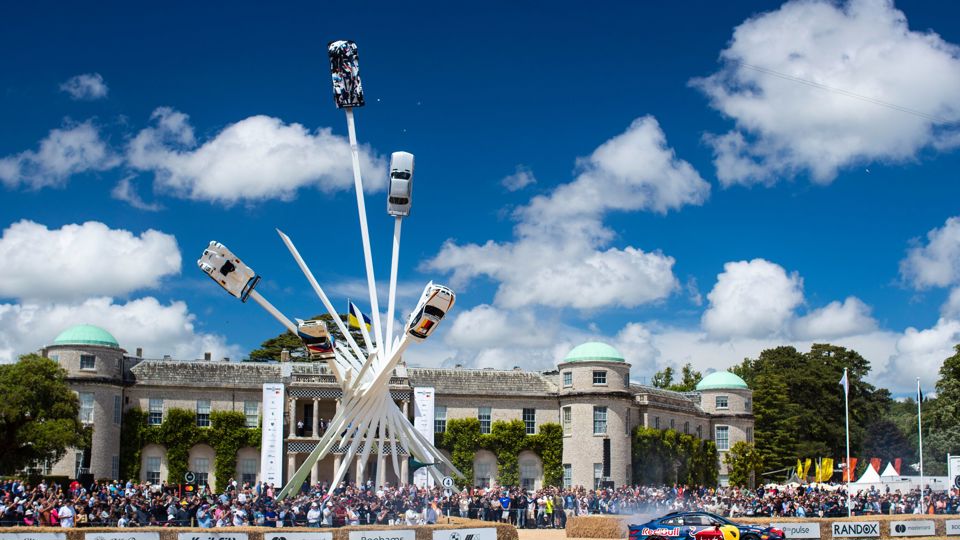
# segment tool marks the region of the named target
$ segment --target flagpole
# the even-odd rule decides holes
[[[922,433],[922,417],[921,410],[922,396],[920,386],[920,380],[917,376],[917,398],[918,420],[919,450],[920,455],[919,458],[920,486],[920,499],[921,513],[925,513],[924,502],[924,486],[923,452]]]
[[[853,472],[850,465],[850,445],[849,422],[849,400],[848,396],[849,392],[849,382],[847,368],[844,368],[844,383],[845,405],[846,437],[846,468],[845,466],[847,481],[847,499],[848,517],[852,515],[850,485]]]

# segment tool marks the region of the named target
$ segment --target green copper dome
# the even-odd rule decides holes
[[[723,389],[748,389],[748,386],[744,380],[738,376],[728,371],[718,371],[705,376],[696,386],[696,390],[700,391],[704,390]]]
[[[624,357],[613,347],[607,344],[600,342],[588,342],[580,345],[571,350],[564,359],[563,362],[596,361],[621,362],[625,362]]]
[[[56,337],[54,341],[54,345],[82,345],[99,346],[119,349],[119,345],[117,341],[110,333],[103,329],[92,325],[77,325],[65,330]]]

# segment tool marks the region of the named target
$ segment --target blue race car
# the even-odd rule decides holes
[[[693,539],[706,530],[716,530],[718,526],[723,533],[724,540],[785,540],[785,535],[783,531],[774,527],[755,525],[738,524],[726,518],[709,512],[696,511],[694,512],[674,512],[640,525],[630,525],[630,540],[669,540],[673,538]]]

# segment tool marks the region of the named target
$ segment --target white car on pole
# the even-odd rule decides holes
[[[423,341],[431,334],[442,319],[453,306],[455,301],[455,293],[446,286],[435,284],[431,281],[425,288],[417,307],[410,316],[407,327],[407,334],[416,341]]]
[[[413,154],[401,151],[392,153],[390,167],[390,180],[387,209],[389,215],[396,216],[409,216],[411,205],[414,164],[414,158]]]
[[[229,293],[245,302],[250,294],[259,282],[261,278],[250,267],[245,264],[223,244],[212,240],[197,262],[199,268]]]

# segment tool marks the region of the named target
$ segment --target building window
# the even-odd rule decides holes
[[[571,407],[567,406],[562,408],[562,422],[563,434],[567,436],[571,435],[571,431],[572,415]]]
[[[79,396],[80,408],[79,415],[81,423],[93,423],[94,419],[94,394],[87,392],[80,392]]]
[[[539,475],[539,470],[536,463],[520,463],[520,469],[521,487],[525,490],[534,490],[536,480]]]
[[[59,363],[59,355],[57,354],[50,354],[48,358],[52,361],[56,363]]]
[[[630,433],[631,415],[631,409],[628,408],[626,412],[625,433],[625,434],[629,435]]]
[[[660,419],[657,415],[657,417],[654,417],[654,428],[656,429],[660,429]]]
[[[197,400],[196,405],[196,423],[198,427],[210,427],[210,418],[211,404],[210,400]]]
[[[572,385],[572,372],[570,371],[566,371],[564,372],[563,373],[563,385],[566,389],[566,387],[571,387]]]
[[[193,461],[193,471],[196,475],[196,483],[199,485],[204,485],[208,484],[209,472],[209,458],[195,458]]]
[[[675,427],[675,419],[670,418],[670,428],[672,431]]]
[[[752,399],[748,397],[745,400],[744,405],[746,413],[747,412],[751,412],[752,408]]]
[[[716,409],[728,409],[728,396],[716,396]]]
[[[599,489],[601,483],[603,479],[603,463],[594,463],[593,467],[594,473],[594,489]]]
[[[160,484],[160,457],[154,456],[146,458],[146,479],[148,483],[156,485]]]
[[[593,416],[594,424],[594,434],[606,434],[607,430],[607,406],[594,406],[594,412]]]
[[[149,398],[148,425],[158,425],[162,424],[163,418],[163,398]]]
[[[490,487],[490,480],[491,478],[490,473],[491,468],[490,463],[486,462],[476,463],[475,472],[475,483],[477,487],[486,488]]]
[[[536,412],[534,408],[524,408],[522,411],[522,415],[526,430],[526,434],[529,435],[536,434]]]
[[[442,433],[446,431],[447,410],[447,406],[435,406],[435,414],[434,429],[435,433]]]
[[[715,431],[715,438],[716,446],[718,451],[725,451],[729,450],[729,426],[716,426]]]
[[[702,426],[698,425],[696,429],[697,437],[702,439]]]
[[[81,354],[80,357],[80,369],[85,370],[91,370],[95,369],[95,355]]]
[[[491,407],[478,407],[478,418],[480,422],[480,432],[483,434],[489,434],[491,431]]]
[[[253,428],[257,427],[259,421],[258,408],[258,401],[244,401],[245,426],[248,428]]]
[[[749,442],[753,442],[753,428],[749,427],[747,427],[745,431],[746,431],[746,441]]]
[[[122,420],[122,399],[120,395],[116,395],[114,398],[114,402],[113,419],[114,423],[119,425]],[[117,478],[116,476],[113,478]]]
[[[689,434],[689,421],[685,421],[684,424],[684,434]]]
[[[563,487],[568,488],[572,487],[572,464],[563,464]]]
[[[599,370],[597,371],[593,371],[593,385],[607,385],[607,372],[604,370]]]
[[[240,460],[240,470],[241,482],[245,483],[254,484],[256,483],[257,464],[255,459],[248,458]]]
[[[115,455],[111,457],[111,468],[112,478],[119,478],[120,475],[119,470],[119,456]]]

